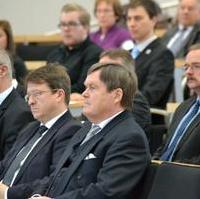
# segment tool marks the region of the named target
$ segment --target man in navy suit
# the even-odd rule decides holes
[[[92,66],[89,70],[85,83],[86,89],[83,93],[84,101],[83,112],[90,122],[85,122],[83,126],[70,141],[62,157],[58,163],[55,171],[48,182],[41,184],[34,184],[29,188],[24,188],[20,193],[15,191],[8,192],[8,198],[28,198],[32,193],[46,195],[37,199],[47,198],[84,199],[92,198],[101,199],[115,198],[122,199],[128,199],[136,190],[150,160],[148,145],[144,132],[135,121],[131,113],[133,101],[133,97],[136,90],[136,81],[131,73],[126,67],[116,64],[103,64],[99,63]]]
[[[134,0],[128,5],[127,16],[127,23],[128,27],[133,39],[134,43],[134,47],[131,52],[131,54],[135,60],[135,68],[138,79],[138,88],[147,99],[149,102],[151,107],[160,108],[165,108],[168,99],[173,87],[173,78],[174,62],[174,58],[171,52],[162,44],[160,40],[154,33],[154,28],[157,22],[158,8],[157,4],[152,0],[147,1],[145,0]]]
[[[12,146],[14,143],[21,129],[25,127],[28,123],[34,120],[34,119],[28,106],[24,99],[21,97],[12,85],[12,68],[11,61],[7,52],[3,50],[0,50],[0,160],[4,159],[3,158]]]
[[[199,148],[200,142],[200,110],[198,106],[196,114],[186,123],[186,119],[192,110],[196,103],[198,103],[200,99],[200,44],[196,44],[191,47],[186,57],[184,69],[185,69],[185,74],[187,78],[187,86],[196,94],[191,97],[180,105],[175,112],[171,123],[168,132],[168,138],[163,145],[158,149],[154,155],[154,159],[159,159],[163,160],[184,162],[186,161],[191,163],[195,162],[199,164],[200,160],[200,146]],[[182,132],[181,136],[178,136],[179,129],[182,127],[184,122],[186,125]],[[176,140],[175,144],[171,144]],[[170,155],[166,156],[167,152]],[[178,138],[180,139],[175,139]]]
[[[1,190],[11,192],[14,190],[20,191],[21,187],[25,188],[29,183],[33,183],[37,180],[41,180],[51,174],[59,160],[69,140],[76,132],[80,127],[80,123],[73,119],[68,109],[69,100],[70,98],[70,79],[65,68],[59,65],[50,64],[31,72],[27,77],[26,81],[27,93],[26,98],[30,107],[34,117],[37,121],[30,123],[22,132],[20,137],[16,141],[12,148],[6,156],[0,163],[0,178],[2,182],[1,186]],[[35,139],[35,135],[37,135],[37,131],[40,126],[46,127],[46,129]],[[36,140],[32,143],[32,139]],[[31,142],[31,146],[28,148],[28,147]],[[24,149],[28,149],[28,151]]]

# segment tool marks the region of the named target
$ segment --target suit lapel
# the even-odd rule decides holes
[[[125,111],[124,111],[115,118],[109,123],[96,135],[91,138],[86,144],[81,147],[83,147],[80,153],[77,157],[75,162],[73,163],[72,164],[68,170],[68,174],[65,178],[65,181],[64,186],[60,186],[59,188],[59,192],[62,193],[65,188],[68,184],[70,179],[74,173],[80,165],[85,158],[89,153],[100,141],[104,136],[107,133],[116,125],[121,121],[125,119],[129,114]],[[63,159],[59,168],[57,171],[57,172],[54,177],[55,177],[54,179],[55,181],[56,176],[64,164],[71,154],[72,150],[67,155],[68,155],[67,158],[64,158]],[[90,128],[87,128],[87,132],[86,132],[84,137],[81,138],[83,139],[78,141],[82,141],[86,135]],[[65,157],[65,155],[63,156],[64,157]]]
[[[38,155],[38,153],[40,153],[42,148],[45,147],[52,138],[63,125],[67,122],[72,119],[71,113],[67,112],[56,121],[55,123],[48,131],[40,141],[27,158],[24,164],[20,170],[20,171],[17,176],[15,180],[16,183],[19,178],[20,178],[26,169],[31,163],[34,157]],[[28,141],[32,138],[29,137],[29,139],[27,139]]]

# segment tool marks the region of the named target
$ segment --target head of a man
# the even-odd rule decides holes
[[[188,87],[192,90],[198,95],[200,96],[200,44],[196,44],[192,46],[191,47],[187,55],[186,55],[184,68],[185,70],[185,74],[187,78],[187,83]]]
[[[85,81],[85,86],[86,88],[82,95],[83,95],[84,99],[83,113],[90,121],[94,123],[98,123],[108,118],[121,111],[126,110],[132,110],[133,98],[135,93],[137,89],[137,81],[134,77],[132,73],[125,67],[121,65],[112,63],[96,63],[89,69],[87,77]]]
[[[127,12],[127,25],[131,35],[133,39],[136,43],[139,43],[144,41],[151,37],[154,33],[154,28],[156,24],[157,20],[157,17],[159,13],[158,5],[152,0],[134,0],[128,5]]]
[[[178,11],[177,15],[178,23],[184,26],[185,27],[192,26],[196,24],[200,19],[200,0],[179,0],[179,4]]]
[[[65,45],[70,48],[74,48],[77,45],[83,42],[87,37],[89,33],[90,21],[90,16],[88,12],[82,7],[80,5],[74,4],[67,4],[62,7],[60,17],[59,27],[61,30],[61,34],[64,45]]]
[[[58,115],[67,109],[69,103],[70,97],[70,92],[71,88],[70,79],[64,67],[60,65],[54,64],[48,64],[29,73],[26,78],[26,87],[27,93],[26,98],[35,119],[39,120],[41,122],[45,123]]]
[[[11,86],[12,82],[12,65],[8,52],[2,49],[0,49],[0,92],[2,92]]]

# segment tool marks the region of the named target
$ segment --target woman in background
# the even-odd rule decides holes
[[[98,21],[99,27],[99,29],[95,32],[91,33],[90,36],[91,40],[102,48],[105,49],[121,48],[124,43],[125,42],[131,40],[131,37],[127,29],[120,27],[117,23],[121,18],[123,15],[123,10],[119,0],[96,0],[95,3],[95,10],[94,8],[95,15]]]
[[[28,72],[26,67],[22,59],[16,55],[15,48],[15,46],[12,31],[10,23],[6,20],[0,20],[0,48],[7,50],[10,55],[11,59],[13,63],[13,78],[17,80],[18,83],[23,84],[23,81],[27,73]]]

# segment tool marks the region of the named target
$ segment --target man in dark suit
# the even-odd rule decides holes
[[[78,93],[82,93],[84,90],[84,81],[87,75],[87,71],[92,64],[98,62],[99,56],[102,50],[97,45],[90,41],[89,37],[90,17],[89,13],[85,9],[79,5],[75,4],[67,4],[62,7],[60,17],[59,27],[61,31],[62,43],[56,49],[51,52],[47,58],[48,63],[57,62],[63,65],[67,68],[71,80],[72,88],[72,94],[71,99],[73,99],[73,94]]]
[[[76,132],[80,127],[80,123],[72,118],[71,114],[68,110],[68,106],[70,97],[70,79],[66,72],[65,68],[59,65],[52,64],[40,68],[28,74],[26,81],[27,93],[26,98],[33,114],[34,118],[38,120],[29,124],[22,132],[20,137],[16,141],[12,148],[6,156],[0,163],[0,179],[2,182],[1,187],[8,189],[8,192],[17,189],[18,185],[25,187],[37,180],[41,180],[45,177],[49,176],[58,162],[69,140]],[[44,127],[44,132],[38,133],[38,129],[40,129]]]
[[[151,124],[151,120],[150,107],[148,102],[144,95],[139,91],[137,90],[134,97],[133,102],[133,108],[132,112],[134,117],[136,121],[143,129],[148,136],[149,133],[150,126]],[[133,59],[128,51],[121,49],[111,49],[113,50],[108,50],[103,52],[100,56],[100,58],[99,62],[102,63],[117,63],[123,65],[129,69],[131,72],[132,70],[133,75],[136,76],[135,71],[135,64]],[[136,79],[138,78],[136,77],[135,77]]]
[[[184,68],[185,70],[185,74],[187,78],[187,86],[195,92],[196,97],[192,97],[181,104],[176,110],[168,132],[168,138],[163,146],[158,149],[154,155],[154,159],[158,159],[170,161],[176,161],[185,162],[183,161],[192,162],[196,159],[200,159],[200,146],[199,148],[200,142],[200,119],[199,108],[200,84],[200,44],[195,44],[197,45],[192,46],[187,55]],[[196,113],[194,111],[195,105],[197,105]],[[193,117],[189,116],[194,113]]]
[[[161,108],[165,108],[168,99],[173,87],[173,81],[174,59],[172,53],[162,45],[161,41],[156,36],[154,33],[154,29],[157,19],[158,6],[154,1],[150,0],[149,1],[143,0],[134,0],[128,5],[127,16],[127,23],[128,27],[133,39],[134,43],[134,47],[131,52],[132,56],[135,60],[135,68],[138,79],[138,89],[142,92],[149,102],[151,107]]]
[[[30,122],[34,120],[30,110],[27,104],[23,98],[17,92],[12,85],[12,67],[10,59],[8,55],[4,50],[0,50],[0,105],[0,160],[2,159],[12,146],[15,142],[16,138],[19,134],[20,130],[24,127]]]
[[[8,198],[30,198],[31,188],[33,193],[42,194],[54,198],[68,198],[72,199],[87,198],[106,199],[111,198],[128,199],[139,183],[150,160],[148,145],[144,132],[135,121],[131,113],[133,97],[136,90],[136,81],[130,71],[121,65],[113,64],[101,64],[99,63],[94,65],[89,69],[87,77],[85,81],[86,90],[83,92],[84,102],[83,112],[90,122],[86,122],[71,140],[57,166],[49,181],[38,185],[34,184],[28,189],[22,188],[20,192],[14,191],[8,192]]]
[[[199,24],[200,16],[200,1],[198,0],[179,0],[178,10],[177,17],[177,24],[167,31],[165,35],[163,36],[162,40],[165,45],[172,51],[175,57],[180,58],[185,57],[188,51],[189,47],[193,44],[200,42],[200,22]]]

